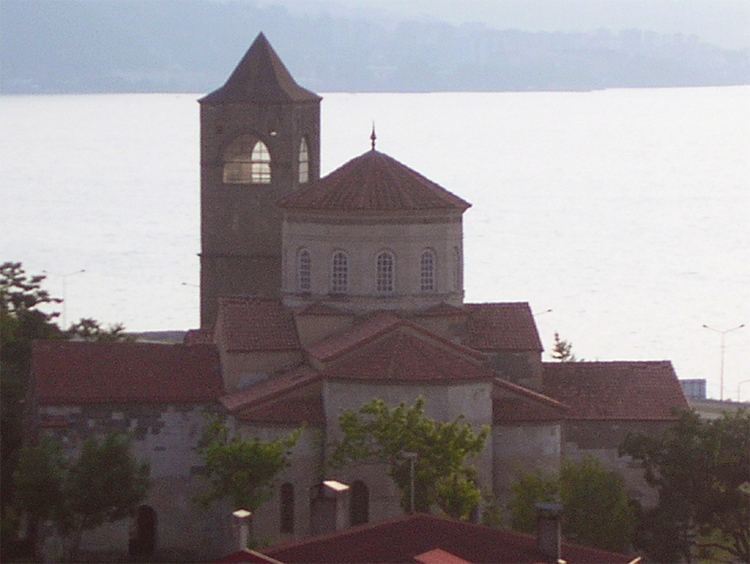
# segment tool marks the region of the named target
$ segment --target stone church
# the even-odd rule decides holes
[[[101,527],[85,535],[81,548],[91,553],[132,554],[166,560],[215,557],[235,549],[229,505],[202,509],[192,501],[203,486],[201,461],[196,450],[208,414],[222,414],[239,434],[269,439],[303,428],[289,467],[280,474],[275,494],[253,517],[253,534],[267,544],[320,532],[322,526],[311,511],[322,480],[333,478],[350,486],[336,526],[378,521],[400,515],[399,494],[381,465],[357,464],[331,474],[325,465],[332,441],[339,437],[338,415],[377,397],[394,404],[425,397],[428,416],[447,421],[463,415],[473,426],[490,425],[492,432],[483,452],[474,460],[482,492],[502,505],[508,501],[510,483],[523,471],[556,472],[563,457],[577,458],[589,453],[624,474],[630,494],[648,502],[650,494],[638,471],[616,453],[628,431],[656,431],[673,421],[673,409],[687,406],[670,362],[543,363],[540,339],[528,303],[464,303],[462,219],[469,203],[378,149],[373,131],[372,148],[320,178],[320,97],[298,85],[261,33],[222,87],[200,99],[201,149],[201,327],[186,333],[184,344],[37,342],[32,353],[33,399],[39,431],[59,437],[72,453],[87,436],[116,431],[131,433],[135,455],[150,463],[152,484],[148,497],[133,519]]]

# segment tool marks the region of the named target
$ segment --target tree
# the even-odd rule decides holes
[[[65,337],[53,320],[59,315],[54,312],[45,312],[42,308],[58,304],[61,300],[51,297],[41,286],[45,276],[28,276],[19,262],[0,263],[0,392],[1,408],[0,433],[2,437],[2,445],[0,455],[0,484],[3,490],[0,496],[2,523],[2,553],[6,557],[14,544],[15,526],[11,501],[14,497],[12,476],[18,462],[23,436],[23,421],[31,358],[31,344],[34,339],[59,339]]]
[[[435,506],[454,518],[467,519],[480,502],[481,496],[477,483],[475,470],[465,462],[468,456],[480,454],[490,431],[485,426],[477,433],[461,416],[450,422],[441,422],[428,418],[424,412],[425,400],[419,397],[412,406],[402,404],[390,408],[384,401],[377,399],[365,404],[356,411],[350,410],[343,412],[339,420],[344,439],[336,443],[332,460],[335,467],[356,461],[379,461],[389,465],[389,474],[401,492],[401,505],[406,510],[410,510],[411,496],[411,462],[404,454],[410,452],[418,454],[414,463],[414,499],[416,512],[428,512]]]
[[[139,464],[130,453],[130,441],[126,436],[110,434],[100,442],[92,438],[86,440],[76,461],[72,462],[63,458],[61,446],[50,438],[43,438],[37,446],[24,447],[15,474],[17,503],[35,520],[50,519],[55,523],[58,531],[70,540],[70,558],[75,560],[83,531],[98,527],[106,522],[114,522],[131,515],[146,496],[149,482],[149,468],[147,464]]]
[[[559,332],[554,332],[554,342],[551,354],[553,359],[562,362],[574,362],[577,360],[572,351],[572,343],[566,340],[560,338]]]
[[[725,412],[720,419],[703,420],[693,411],[681,412],[677,423],[658,436],[638,434],[629,435],[621,448],[621,453],[628,454],[641,463],[648,483],[658,490],[659,500],[657,507],[645,514],[644,521],[648,526],[640,529],[638,539],[640,546],[654,558],[661,560],[683,559],[687,561],[712,553],[714,557],[723,556],[750,563],[750,500],[745,490],[750,474],[750,410],[741,410],[733,413]]]
[[[66,332],[69,337],[92,342],[130,342],[135,341],[134,337],[125,333],[125,329],[122,323],[113,324],[106,328],[102,327],[99,322],[91,318],[82,318],[76,323],[71,325]]]
[[[561,501],[563,506],[562,532],[567,540],[608,550],[623,551],[631,544],[636,523],[636,511],[626,493],[623,480],[617,473],[607,470],[595,459],[588,457],[579,462],[565,461],[559,476],[544,477],[538,474],[525,474],[512,485],[513,496],[509,505],[512,528],[532,533],[536,525],[536,513],[535,504],[539,502]]]
[[[208,490],[197,499],[206,506],[215,500],[229,499],[234,508],[243,508],[253,511],[270,498],[277,474],[289,465],[290,452],[302,432],[298,430],[274,441],[262,441],[256,438],[244,439],[238,434],[231,436],[228,428],[218,419],[213,419],[205,430],[201,442],[200,453],[206,466],[206,478],[208,482]]]

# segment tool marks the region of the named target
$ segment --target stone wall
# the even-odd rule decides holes
[[[319,301],[357,312],[379,309],[415,310],[443,302],[459,305],[463,302],[462,270],[462,227],[460,214],[429,218],[411,217],[395,218],[294,217],[285,219],[283,229],[282,297],[285,304],[293,306]],[[376,256],[383,251],[390,251],[395,257],[394,293],[386,295],[378,294],[376,283]],[[348,291],[342,295],[331,295],[330,277],[332,256],[335,251],[344,251],[348,257]],[[311,259],[311,291],[301,295],[296,287],[297,253],[303,248],[309,251]],[[435,254],[435,291],[422,292],[420,285],[420,260],[422,252],[431,248]]]
[[[224,553],[230,541],[228,525],[220,508],[205,511],[192,501],[201,488],[201,462],[196,449],[207,420],[207,414],[218,412],[217,405],[131,405],[41,406],[39,412],[43,433],[60,438],[67,455],[76,456],[86,438],[114,433],[128,433],[132,438],[132,451],[137,460],[149,462],[151,486],[144,504],[155,509],[157,520],[157,537],[155,558],[165,561],[178,559],[214,557]],[[129,537],[133,524],[129,519],[109,524],[84,534],[81,545],[82,553],[124,557],[128,554]],[[55,420],[55,427],[45,427],[45,421]]]

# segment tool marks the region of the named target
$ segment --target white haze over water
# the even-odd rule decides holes
[[[464,217],[466,301],[529,301],[533,311],[554,310],[536,317],[543,343],[550,349],[554,330],[573,343],[575,354],[589,360],[672,359],[680,378],[709,378],[709,395],[719,397],[719,335],[700,327],[705,323],[723,330],[746,322],[748,327],[726,336],[725,396],[736,398],[738,382],[750,378],[750,87],[620,90],[562,93],[325,94],[322,117],[322,166],[324,174],[368,149],[371,120],[377,124],[378,148],[474,204]],[[51,271],[47,286],[55,295],[62,295],[62,274],[85,268],[87,273],[67,277],[67,320],[90,316],[106,323],[123,322],[129,330],[186,329],[198,325],[198,296],[197,285],[199,240],[199,135],[197,94],[0,97],[0,260],[21,260],[29,272]],[[742,387],[742,399],[750,399],[750,382]]]

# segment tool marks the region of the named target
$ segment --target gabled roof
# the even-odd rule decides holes
[[[279,206],[288,209],[363,211],[433,210],[458,210],[462,212],[468,208],[470,204],[447,190],[389,156],[374,150],[370,150],[346,163],[326,176],[304,188],[286,196],[279,201]]]
[[[451,383],[474,380],[491,380],[495,374],[471,355],[454,347],[446,347],[416,335],[408,329],[397,328],[370,344],[362,345],[324,372],[326,377],[357,380],[402,382]]]
[[[615,362],[582,362],[544,363],[544,392],[571,407],[566,419],[579,420],[674,420],[673,409],[687,409],[688,406],[671,363],[667,361],[619,361]]]
[[[277,351],[299,350],[300,344],[292,312],[283,306],[279,300],[259,298],[241,298],[220,298],[216,324],[221,330],[221,347],[229,352]]]
[[[319,101],[321,97],[299,86],[295,81],[264,35],[260,33],[223,86],[198,101],[209,104],[250,102],[255,103],[279,103]]]
[[[467,346],[484,351],[542,351],[543,349],[529,305],[523,301],[516,303],[497,303],[465,304],[464,308],[469,314],[466,329],[466,336],[463,343]]]
[[[325,415],[321,393],[314,396],[298,398],[284,398],[277,401],[264,404],[244,410],[237,416],[240,420],[254,423],[278,425],[300,425],[319,426],[325,424]]]
[[[546,395],[500,378],[495,378],[492,403],[493,407],[493,422],[502,424],[511,423],[557,421],[565,420],[568,410],[568,406]]]
[[[468,315],[467,311],[461,307],[455,306],[443,302],[441,303],[415,313],[415,317],[464,317]]]
[[[352,313],[320,302],[315,302],[306,306],[297,312],[297,316],[352,316]]]
[[[43,405],[108,403],[200,403],[214,401],[224,392],[218,353],[213,345],[172,345],[137,343],[100,343],[57,341],[35,341],[32,350],[32,375],[37,401]]]
[[[236,412],[278,398],[289,392],[306,386],[320,379],[320,374],[308,366],[303,366],[292,369],[283,374],[272,376],[261,382],[251,386],[246,389],[222,396],[219,400],[229,412]]]
[[[516,564],[545,562],[549,560],[538,550],[536,538],[530,535],[422,514],[404,516],[378,523],[358,526],[334,533],[322,535],[263,549],[263,553],[285,563],[302,562],[310,563],[331,562],[363,563],[380,562],[413,562],[415,557],[436,549],[441,549],[458,558],[471,562],[511,563]],[[562,542],[561,557],[569,563],[626,563],[632,561],[628,556]]]
[[[314,344],[307,349],[308,353],[317,360],[325,362],[330,361],[376,338],[401,323],[402,319],[388,312],[377,312],[362,322],[357,324],[343,332],[335,334]]]

